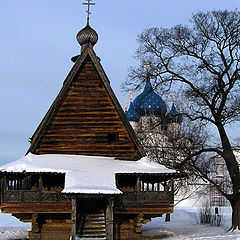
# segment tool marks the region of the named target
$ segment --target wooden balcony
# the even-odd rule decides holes
[[[174,200],[173,192],[171,191],[134,191],[132,192],[124,192],[119,199],[116,204],[118,205],[129,206],[144,205],[148,204],[171,203],[173,204]]]
[[[8,203],[31,203],[36,202],[40,203],[53,202],[58,203],[63,202],[67,202],[69,201],[68,198],[67,198],[59,192],[45,192],[30,190],[6,190],[3,195],[2,197],[2,201]]]

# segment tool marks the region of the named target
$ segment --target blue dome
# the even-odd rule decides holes
[[[168,115],[170,123],[181,123],[183,119],[182,114],[181,114],[177,111],[174,103],[173,102],[172,107]]]
[[[134,107],[137,112],[138,112],[140,116],[149,115],[151,114],[161,116],[165,116],[166,112],[166,105],[162,98],[157,94],[154,91],[151,84],[150,79],[148,79],[146,83],[145,87],[142,93],[138,96],[137,96],[133,102]]]
[[[126,115],[129,121],[131,121],[138,122],[140,118],[139,114],[137,113],[132,102],[130,102],[130,105],[128,111],[125,112]]]

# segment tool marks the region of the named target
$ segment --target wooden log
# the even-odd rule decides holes
[[[6,202],[2,203],[1,209],[3,213],[71,213],[71,202],[62,202],[57,203],[53,202],[41,203],[4,203]]]

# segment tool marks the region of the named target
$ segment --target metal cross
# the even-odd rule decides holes
[[[128,102],[126,101],[124,102],[125,106],[125,112],[127,110],[128,106]]]
[[[173,104],[175,100],[175,98],[174,100],[175,94],[173,93],[171,94],[172,100]]]
[[[88,10],[86,11],[87,13],[87,25],[89,25],[89,17],[91,13],[90,11],[90,7],[91,5],[95,5],[95,3],[91,3],[92,0],[85,0],[88,2],[86,3],[81,3],[84,5],[88,5]]]
[[[149,62],[148,62],[143,66],[147,68],[147,72],[148,74],[151,66],[151,63]]]
[[[136,94],[132,91],[129,92],[130,97],[130,101],[134,100],[133,99],[133,95]]]

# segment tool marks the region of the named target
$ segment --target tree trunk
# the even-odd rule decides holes
[[[231,201],[232,211],[232,227],[229,229],[233,231],[235,230],[238,229],[240,230],[240,198],[239,198],[235,200],[233,200]]]

